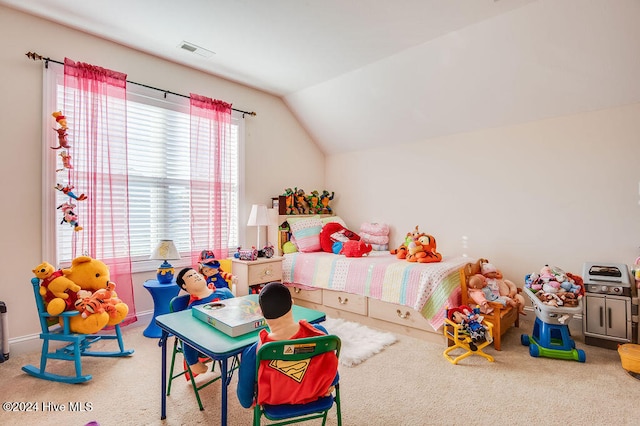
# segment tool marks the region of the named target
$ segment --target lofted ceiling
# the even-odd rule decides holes
[[[183,2],[162,0],[111,0],[107,2],[79,0],[0,0],[1,4],[57,22],[76,29],[282,97],[326,155],[399,143],[413,143],[445,135],[536,120],[556,116],[640,102],[640,25],[640,0],[627,0],[441,0],[192,0]],[[186,41],[195,52],[182,48]]]

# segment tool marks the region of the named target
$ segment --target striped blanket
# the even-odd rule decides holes
[[[368,256],[360,258],[350,258],[325,252],[285,254],[283,262],[283,283],[340,291],[362,295],[380,300],[410,307],[421,313],[436,331],[442,326],[446,306],[459,306],[460,296],[459,269],[471,259],[463,257],[445,258],[439,263],[415,263],[400,260],[386,252],[373,252]]]

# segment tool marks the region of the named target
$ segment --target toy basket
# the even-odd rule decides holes
[[[578,306],[572,307],[564,307],[566,306],[558,307],[545,304],[541,301],[538,298],[532,290],[526,287],[525,286],[524,291],[532,302],[534,306],[536,317],[542,321],[549,324],[564,324],[573,318],[574,315],[578,314],[582,314],[583,310],[582,297],[578,301]]]
[[[631,373],[640,374],[640,345],[636,344],[629,344],[625,344],[619,345],[618,350],[621,360],[623,370],[624,369]]]

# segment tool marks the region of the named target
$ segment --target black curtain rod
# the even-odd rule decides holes
[[[65,64],[63,62],[44,57],[34,52],[29,52],[25,54],[29,59],[35,60],[33,61],[40,60],[45,61],[45,67],[48,67],[48,62],[52,62],[63,65]],[[190,98],[190,96],[181,94],[166,90],[161,89],[148,85],[127,80],[127,83],[133,84],[147,88],[159,91],[164,93],[166,99],[166,94],[170,94],[186,98]],[[244,115],[257,116],[256,112],[250,112],[232,108],[232,110],[242,113]]]

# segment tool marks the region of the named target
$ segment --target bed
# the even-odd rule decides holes
[[[444,321],[445,309],[449,306],[458,306],[460,302],[460,269],[471,260],[465,257],[446,257],[439,263],[415,263],[396,258],[387,251],[378,251],[364,257],[351,258],[326,252],[301,252],[285,254],[282,266],[283,282],[290,287],[296,303],[325,311],[328,315],[341,317],[411,335],[430,335],[432,339],[442,340],[441,328]]]

